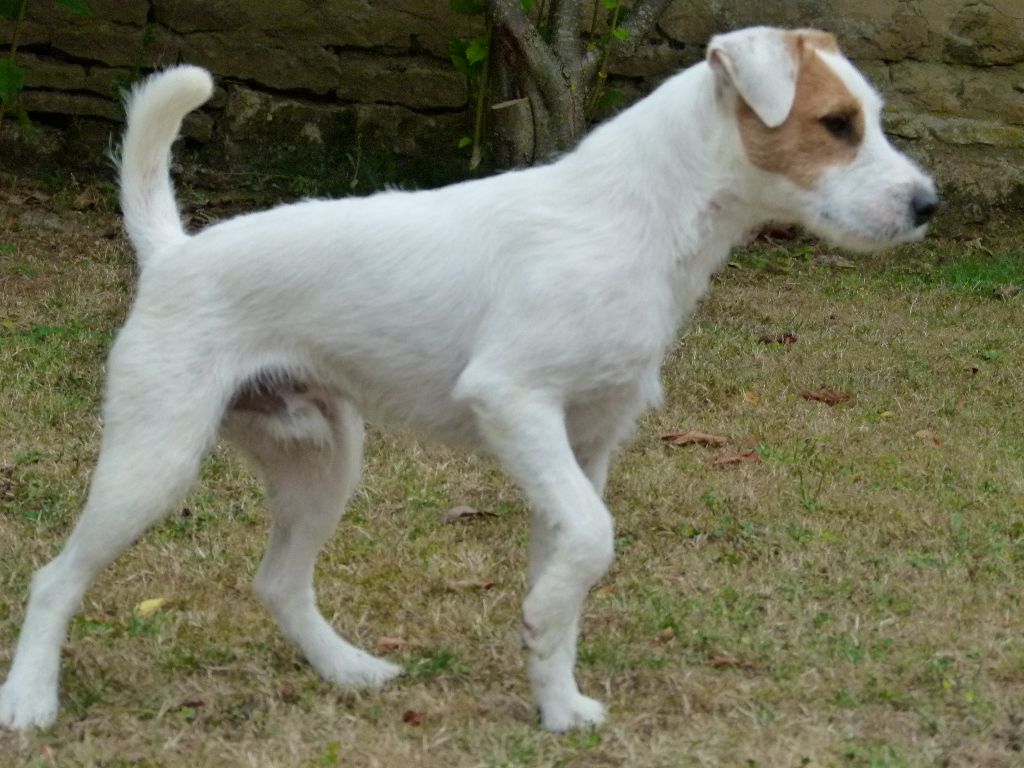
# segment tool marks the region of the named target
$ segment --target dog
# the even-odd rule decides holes
[[[793,222],[841,246],[866,251],[922,238],[939,202],[932,179],[889,144],[880,126],[881,99],[826,32],[755,27],[713,37],[704,61],[670,78],[650,95],[601,125],[571,152],[548,164],[426,191],[386,191],[364,198],[305,201],[233,218],[190,236],[182,227],[169,174],[170,149],[185,115],[211,97],[212,77],[197,66],[178,66],[153,75],[130,93],[119,171],[124,223],[140,263],[138,297],[109,354],[101,447],[84,509],[61,554],[36,572],[13,662],[0,694],[0,724],[15,729],[50,726],[57,716],[59,656],[69,621],[94,576],[183,497],[219,433],[253,456],[267,482],[272,532],[253,589],[320,676],[346,686],[379,687],[402,670],[351,645],[336,634],[317,608],[312,579],[316,553],[333,531],[359,479],[365,420],[408,425],[424,435],[495,456],[526,495],[531,511],[528,583],[522,614],[528,676],[542,726],[553,731],[598,725],[606,718],[604,704],[579,692],[574,673],[581,606],[613,560],[613,522],[602,496],[611,461],[642,411],[660,403],[659,365],[677,330],[737,241],[766,222]]]

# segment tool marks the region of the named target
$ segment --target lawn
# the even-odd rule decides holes
[[[88,592],[65,649],[59,722],[47,733],[0,734],[4,766],[631,766],[1016,766],[1024,764],[1024,298],[1024,232],[980,227],[968,238],[947,233],[881,256],[855,258],[802,239],[764,240],[738,253],[681,333],[665,364],[666,407],[646,416],[610,478],[608,498],[617,520],[617,562],[587,603],[578,669],[583,690],[608,701],[611,719],[603,730],[556,737],[537,728],[526,685],[518,634],[527,524],[522,498],[493,464],[371,427],[364,484],[317,568],[323,612],[346,636],[405,665],[406,675],[382,693],[350,693],[321,682],[277,631],[248,588],[267,536],[260,488],[235,452],[219,446],[189,499],[111,567]],[[0,676],[9,666],[31,572],[57,552],[82,503],[97,445],[104,354],[130,300],[134,268],[107,191],[73,185],[47,191],[9,183],[0,193]],[[672,445],[661,436],[692,429],[721,438],[714,444]],[[443,523],[444,513],[459,505],[478,511]],[[217,217],[219,211],[192,206],[191,218]],[[165,601],[148,614],[138,604],[158,597]]]

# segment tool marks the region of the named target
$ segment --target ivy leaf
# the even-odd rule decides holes
[[[0,0],[0,17],[12,20],[17,19],[20,13],[24,0]]]
[[[626,41],[629,36],[628,30],[621,27],[617,27],[611,31],[613,36],[620,41]]]
[[[456,71],[474,82],[479,76],[482,68],[481,63],[487,56],[487,40],[484,38],[470,41],[459,37],[451,37],[448,42],[448,54]]]
[[[451,37],[448,42],[448,53],[454,67],[461,74],[467,77],[471,77],[471,67],[466,55],[468,44],[466,40],[456,37]]]
[[[0,101],[9,102],[13,101],[24,87],[25,71],[16,65],[8,59],[0,59]]]
[[[483,14],[486,6],[484,0],[449,0],[451,9],[457,14],[470,16]]]
[[[596,105],[600,110],[616,109],[624,103],[625,99],[625,95],[622,91],[612,88],[605,88],[601,92]]]
[[[489,42],[486,36],[482,38],[477,38],[471,41],[466,48],[465,55],[466,59],[470,65],[477,64],[486,60],[489,54]]]
[[[85,0],[54,0],[57,4],[78,15],[85,17],[91,17],[91,11]]]

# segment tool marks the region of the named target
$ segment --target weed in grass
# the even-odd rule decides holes
[[[421,652],[407,664],[407,673],[410,678],[419,681],[427,681],[445,675],[465,675],[469,670],[454,651],[442,648]]]
[[[799,544],[805,543],[811,539],[813,535],[810,529],[800,523],[788,523],[785,529],[788,536],[795,542]]]
[[[326,743],[321,752],[312,764],[321,768],[331,768],[334,766],[342,765],[341,746],[340,741],[333,740]]]
[[[908,768],[913,764],[891,745],[867,743],[852,743],[844,747],[842,754],[844,765],[853,768]]]

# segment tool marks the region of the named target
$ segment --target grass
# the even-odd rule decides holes
[[[404,663],[408,674],[384,692],[356,694],[320,682],[278,633],[247,587],[266,540],[261,490],[234,452],[219,446],[189,499],[112,566],[89,591],[64,652],[61,718],[51,731],[26,735],[0,733],[0,753],[11,766],[637,766],[1015,766],[1024,762],[1024,439],[1020,403],[1024,387],[1024,298],[1004,289],[1024,285],[1020,231],[967,240],[940,237],[882,256],[848,261],[805,241],[759,244],[739,254],[681,333],[665,365],[666,409],[646,416],[610,479],[609,502],[616,514],[618,559],[587,605],[578,666],[582,687],[610,703],[611,721],[602,731],[556,736],[538,730],[528,695],[517,633],[527,526],[521,496],[492,464],[371,429],[364,485],[318,564],[318,589],[324,613],[349,638]],[[129,303],[134,269],[106,197],[92,195],[80,211],[71,192],[40,200],[19,191],[0,202],[0,462],[0,671],[9,665],[31,572],[58,551],[82,501],[96,450],[104,352]],[[665,446],[661,433],[694,428],[728,437],[723,448]],[[826,385],[851,395],[833,408],[800,395]],[[495,514],[439,524],[441,513],[463,503]],[[56,210],[62,226],[27,226],[26,210]],[[714,467],[716,455],[754,450],[757,460]],[[132,610],[144,599],[168,599],[147,618]],[[784,332],[795,333],[796,343],[761,343]]]

